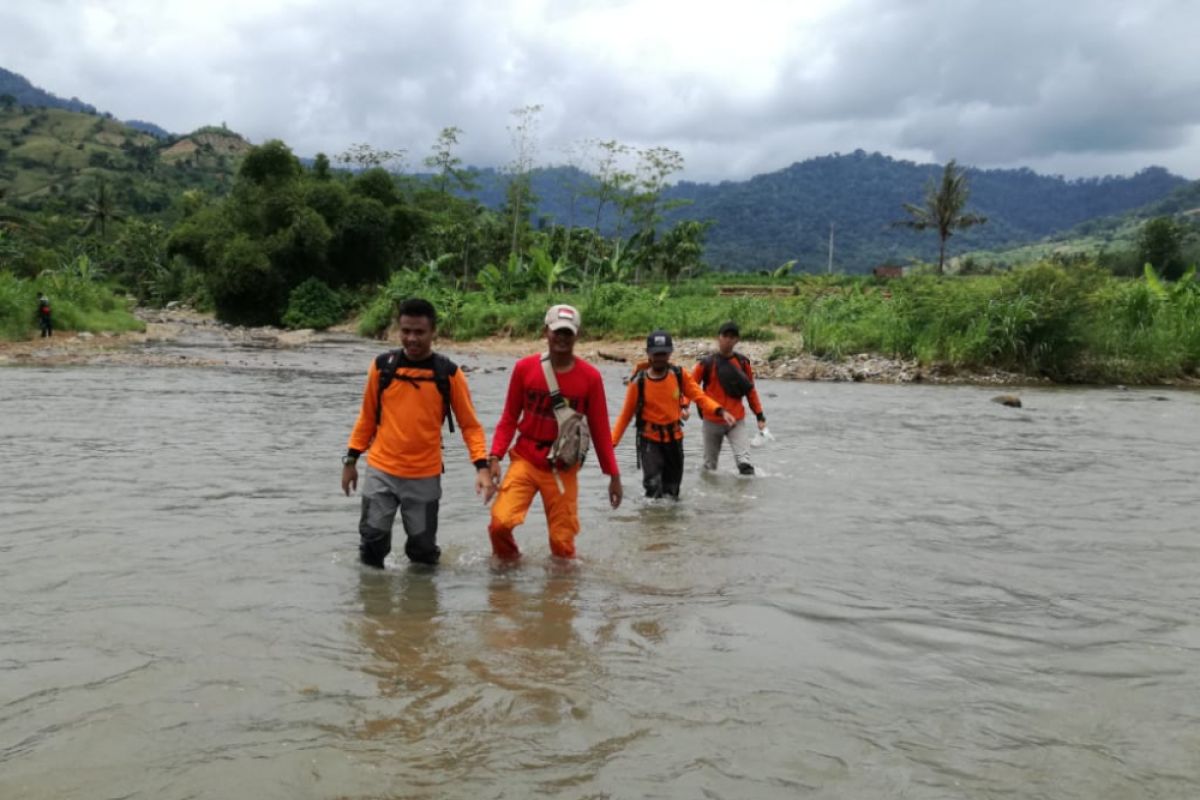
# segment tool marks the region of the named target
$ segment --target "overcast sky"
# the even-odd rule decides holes
[[[586,139],[614,139],[638,147],[667,146],[682,153],[691,180],[741,179],[809,158],[858,148],[921,162],[958,161],[979,167],[1020,167],[1069,177],[1126,174],[1156,164],[1189,178],[1200,178],[1200,3],[1189,0],[427,0],[91,0],[29,0],[0,7],[0,64],[61,97],[75,96],[120,118],[146,119],[176,133],[223,122],[255,143],[280,137],[299,155],[338,154],[354,143],[408,151],[408,165],[419,165],[443,126],[462,128],[461,155],[467,163],[495,167],[512,160],[511,110],[538,103],[538,163],[564,163],[571,145]]]

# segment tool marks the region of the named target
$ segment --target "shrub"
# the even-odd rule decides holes
[[[290,292],[287,309],[283,316],[283,324],[291,329],[310,328],[321,330],[336,324],[342,317],[345,310],[343,301],[334,291],[323,282],[315,278],[309,278]]]

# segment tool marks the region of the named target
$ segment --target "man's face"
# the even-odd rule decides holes
[[[401,315],[399,319],[401,342],[406,356],[411,360],[416,361],[423,360],[429,357],[432,351],[432,346],[435,330],[431,320],[423,316],[415,316]]]
[[[671,356],[671,352],[660,352],[658,353],[648,353],[648,357],[650,365],[655,371],[664,371],[669,365]]]
[[[570,328],[559,328],[555,330],[551,330],[547,326],[546,335],[550,353],[556,353],[562,355],[572,355],[577,336]]]
[[[740,338],[736,333],[727,332],[718,335],[718,347],[721,354],[727,356],[732,353]]]

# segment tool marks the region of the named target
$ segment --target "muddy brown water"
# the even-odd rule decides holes
[[[582,480],[580,559],[571,568],[550,561],[539,506],[517,535],[527,558],[511,571],[494,568],[461,439],[448,440],[441,533],[444,563],[431,573],[394,563],[380,575],[355,564],[357,501],[338,492],[339,461],[376,345],[334,337],[299,351],[237,349],[215,338],[158,346],[155,354],[224,359],[217,368],[74,367],[0,369],[0,798],[797,798],[1180,798],[1200,796],[1200,550],[1196,506],[1200,458],[1200,394],[1165,390],[1023,390],[1021,410],[989,403],[995,389],[761,382],[774,442],[754,451],[762,475],[738,478],[726,451],[717,475],[699,475],[699,430],[689,426],[683,503],[640,501],[630,443],[620,449],[628,501],[614,513],[604,503],[605,481],[593,463]],[[489,435],[498,414],[510,359],[461,353]],[[604,367],[614,416],[621,398],[620,367]]]

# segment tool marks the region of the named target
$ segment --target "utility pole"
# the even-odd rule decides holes
[[[834,242],[834,223],[830,222],[830,232],[828,254],[827,275],[832,273]]]

